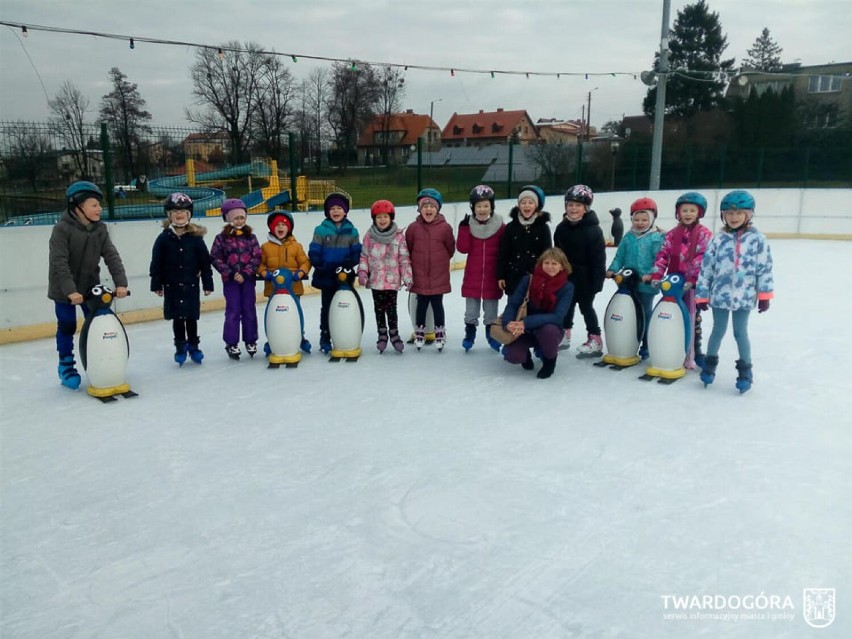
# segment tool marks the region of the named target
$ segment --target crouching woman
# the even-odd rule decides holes
[[[504,359],[513,364],[520,364],[526,370],[534,370],[531,348],[541,353],[543,364],[537,375],[541,379],[549,378],[555,370],[558,348],[563,332],[563,322],[572,301],[574,288],[568,277],[571,272],[571,267],[564,253],[559,248],[549,248],[541,254],[531,275],[525,276],[515,289],[502,316],[504,329],[519,337],[502,349]],[[518,310],[528,294],[527,315],[523,320],[516,320]]]

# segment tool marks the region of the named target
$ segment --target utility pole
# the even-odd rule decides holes
[[[657,71],[657,88],[653,135],[651,168],[649,186],[649,190],[659,190],[660,186],[662,146],[663,140],[667,77],[669,69],[668,64],[668,48],[670,5],[670,0],[663,0],[663,11],[659,58],[659,65]]]

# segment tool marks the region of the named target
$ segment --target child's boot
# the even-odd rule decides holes
[[[705,360],[699,377],[706,387],[714,382],[716,370],[719,360],[718,356],[708,355],[703,359]]]
[[[332,347],[330,333],[328,330],[322,330],[320,336],[320,349],[322,353],[327,354],[331,351]]]
[[[81,377],[76,368],[75,361],[73,354],[66,354],[59,357],[58,374],[62,385],[72,390],[76,390],[80,387],[81,381]]]
[[[174,343],[175,345],[175,350],[174,359],[176,363],[180,366],[184,364],[187,358],[188,349],[188,345],[186,341],[176,339]]]
[[[204,358],[204,354],[199,346],[200,339],[196,338],[188,343],[188,349],[189,355],[192,361],[197,364],[201,364]]]
[[[738,372],[738,376],[736,382],[736,387],[741,393],[745,393],[751,388],[753,380],[752,369],[752,364],[744,362],[743,360],[738,360],[734,363]]]
[[[537,374],[538,379],[546,379],[552,376],[555,370],[556,358],[542,358],[543,363],[542,367]]]
[[[386,350],[388,343],[388,330],[385,328],[378,328],[378,337],[377,341],[376,346],[379,352],[382,353]]]
[[[589,333],[588,336],[587,342],[582,345],[578,348],[578,357],[583,358],[587,358],[600,357],[602,354],[602,336]]]
[[[237,344],[230,344],[226,346],[226,351],[229,357],[233,360],[237,361],[240,359],[241,351]]]
[[[445,328],[442,326],[435,326],[435,343],[439,352],[443,351],[446,341]]]
[[[300,345],[300,349],[307,354],[311,353],[312,346],[311,342],[306,338],[303,333]]]
[[[472,324],[465,324],[465,335],[463,339],[462,346],[467,353],[473,346],[475,341],[477,330],[476,325]]]
[[[404,342],[400,337],[397,329],[391,329],[389,332],[389,336],[391,344],[398,353],[402,353],[404,349]]]
[[[490,347],[495,351],[500,352],[502,346],[499,341],[498,341],[491,336],[491,324],[485,326],[486,339]]]
[[[414,343],[418,351],[421,350],[425,342],[425,325],[418,325],[415,330]]]
[[[257,342],[247,342],[245,344],[247,352],[252,359],[258,351]]]
[[[563,335],[561,340],[558,346],[558,350],[567,350],[570,348],[571,338],[571,328],[566,328]]]

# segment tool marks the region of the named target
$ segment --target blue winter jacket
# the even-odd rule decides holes
[[[527,316],[524,320],[525,330],[530,331],[540,328],[547,324],[555,324],[561,329],[573,298],[574,286],[569,280],[565,285],[558,290],[555,308],[550,312],[540,310],[529,300],[527,307]],[[531,275],[526,275],[521,279],[510,298],[502,315],[502,323],[505,328],[508,323],[515,320],[519,308],[528,292]]]
[[[642,276],[649,274],[653,271],[656,256],[663,244],[665,237],[663,233],[655,228],[639,236],[631,229],[623,238],[611,263],[607,270],[614,272],[626,267],[634,269]],[[659,291],[649,283],[640,283],[637,287],[638,292],[655,295]]]
[[[348,219],[344,218],[339,227],[331,219],[326,219],[315,228],[313,238],[309,246],[308,256],[314,271],[311,284],[317,288],[336,288],[337,284],[336,271],[338,267],[350,268],[357,270],[362,247],[357,229]]]
[[[752,226],[738,231],[721,231],[712,238],[705,253],[696,288],[696,302],[708,301],[711,307],[732,311],[753,309],[759,299],[771,299],[774,295],[771,252],[765,236]]]

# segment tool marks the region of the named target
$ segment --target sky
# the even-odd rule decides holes
[[[125,0],[87,0],[84,4],[41,0],[3,0],[1,16],[4,20],[132,36],[178,40],[216,46],[229,40],[252,41],[280,52],[411,65],[566,74],[560,78],[458,73],[409,69],[403,106],[427,115],[432,107],[436,122],[442,127],[452,114],[498,109],[526,109],[533,118],[580,119],[591,100],[591,121],[594,126],[639,113],[647,89],[636,76],[650,68],[659,47],[663,0],[542,0],[531,6],[514,0],[418,1],[403,3],[388,0],[291,2],[199,0],[132,2]],[[48,116],[46,95],[53,96],[65,80],[76,84],[91,101],[93,120],[101,97],[109,92],[108,70],[115,65],[137,84],[157,125],[185,126],[184,109],[192,104],[189,69],[195,59],[192,48],[137,43],[133,51],[126,42],[83,36],[31,31],[25,40],[18,29],[0,27],[0,117],[4,120],[45,120]],[[772,1],[711,0],[708,7],[718,14],[729,45],[725,55],[740,62],[765,26],[783,50],[782,60],[810,65],[852,60],[848,36],[852,29],[852,18],[845,0],[798,0]],[[302,59],[290,67],[297,79],[305,78],[315,63]],[[687,2],[672,1],[671,22]]]
[[[440,355],[434,347],[377,354],[371,297],[365,293],[366,328],[359,362],[330,363],[317,352],[304,356],[296,369],[268,370],[262,358],[232,362],[222,349],[222,311],[204,312],[198,325],[206,358],[201,366],[174,364],[170,323],[160,320],[126,326],[130,347],[127,381],[140,396],[108,404],[59,386],[53,339],[0,345],[0,633],[5,639],[76,638],[451,639],[645,639],[846,639],[852,635],[852,499],[848,329],[852,297],[837,294],[837,279],[812,275],[833,272],[848,256],[848,242],[772,239],[776,295],[768,312],[750,317],[755,384],[744,396],[734,388],[736,351],[730,329],[723,342],[716,382],[705,390],[694,371],[670,386],[637,380],[644,366],[613,372],[563,351],[549,380],[506,363],[479,338],[469,354],[462,350],[461,270],[453,273],[453,293],[445,296],[449,343]],[[806,588],[834,588],[837,614],[829,628],[814,630],[802,618]],[[318,339],[319,295],[302,297],[308,338]],[[594,302],[601,316],[616,286],[609,280]],[[401,326],[411,328],[404,305],[399,303]]]

